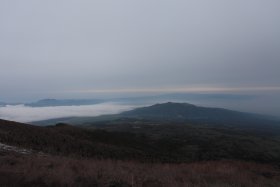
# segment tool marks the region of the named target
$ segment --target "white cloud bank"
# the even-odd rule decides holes
[[[130,105],[126,105],[115,103],[103,103],[101,104],[92,105],[78,106],[66,106],[44,107],[30,107],[22,105],[17,105],[13,106],[9,105],[4,107],[0,107],[0,119],[10,120],[20,122],[27,122],[43,120],[51,119],[56,118],[69,117],[76,116],[74,117],[91,116],[95,116],[107,114],[115,114],[135,108],[135,106]]]

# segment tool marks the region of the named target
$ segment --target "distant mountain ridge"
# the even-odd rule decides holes
[[[56,99],[52,98],[42,99],[37,101],[31,102],[15,102],[17,103],[9,102],[0,102],[0,106],[13,105],[18,105],[22,104],[26,106],[35,107],[60,106],[71,106],[90,105],[102,103],[107,102],[119,102],[132,104],[155,103],[163,103],[168,101],[177,102],[203,101],[209,101],[226,100],[230,101],[241,100],[249,100],[257,96],[252,95],[230,94],[209,94],[187,93],[172,93],[170,94],[154,95],[148,96],[130,97],[122,98],[100,99]]]
[[[85,105],[89,105],[98,104],[104,102],[104,100],[98,99],[66,99],[62,100],[52,99],[45,99],[35,102],[31,103],[27,103],[25,104],[26,106],[35,107],[39,107],[56,106],[70,106]]]
[[[238,120],[236,119],[245,120],[255,118],[261,119],[266,117],[260,115],[235,111],[221,108],[217,108],[203,107],[190,104],[186,103],[179,103],[167,102],[169,103],[157,104],[148,107],[138,108],[130,111],[124,112],[120,114],[121,116],[151,119],[176,121],[193,120]]]
[[[10,103],[4,102],[0,102],[0,107],[3,107],[9,105],[19,105],[23,103],[15,103],[17,102],[12,103],[8,102]]]
[[[256,128],[260,131],[267,131],[267,130],[271,131],[276,130],[274,131],[280,132],[280,120],[274,117],[257,114],[241,112],[220,108],[203,107],[185,103],[177,103],[167,102],[169,103],[158,104],[147,107],[138,108],[130,111],[124,112],[120,114],[121,117],[139,119],[150,120],[155,121],[177,123],[196,123],[214,125],[228,125],[241,128]]]

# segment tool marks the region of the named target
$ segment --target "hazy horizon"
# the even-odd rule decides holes
[[[69,99],[133,97],[171,93],[205,93],[246,94],[258,96],[253,100],[229,102],[200,101],[201,105],[221,106],[246,111],[255,112],[280,116],[280,85],[280,21],[280,1],[274,0],[238,0],[232,1],[216,0],[210,1],[204,0],[142,1],[116,0],[63,0],[59,1],[51,0],[46,1],[28,0],[2,0],[0,4],[0,102],[20,102],[33,101],[46,98]]]

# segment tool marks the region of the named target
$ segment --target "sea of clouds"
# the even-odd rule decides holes
[[[74,106],[66,106],[44,107],[31,107],[23,105],[8,105],[0,108],[0,119],[2,119],[20,122],[28,122],[44,120],[57,118],[70,117],[96,116],[107,114],[115,114],[130,110],[137,107],[134,105],[126,105],[118,103],[103,103],[99,104],[92,105]]]

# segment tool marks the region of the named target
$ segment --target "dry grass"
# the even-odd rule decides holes
[[[236,161],[213,161],[183,164],[158,164],[140,163],[133,161],[99,160],[93,159],[83,160],[63,157],[47,156],[25,155],[18,155],[9,153],[0,155],[0,186],[75,186],[122,187],[128,186],[139,187],[163,187],[167,186],[174,187],[194,186],[203,187],[263,187],[276,187],[280,186],[280,172],[275,167],[268,165],[244,162]]]

